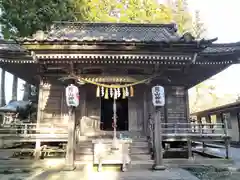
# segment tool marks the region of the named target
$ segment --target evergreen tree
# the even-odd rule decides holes
[[[2,25],[2,32],[5,38],[9,38],[19,36],[28,36],[34,34],[38,30],[45,30],[52,25],[53,21],[64,20],[74,20],[73,8],[71,4],[68,0],[3,0],[0,5],[2,13],[0,18],[0,22]]]
[[[182,33],[186,31],[190,31],[192,23],[191,15],[188,10],[187,3],[185,0],[179,0],[175,3],[170,3],[170,2],[165,5],[161,4],[156,0],[95,0],[90,0],[92,1],[84,0],[76,0],[74,3],[75,11],[79,12],[76,17],[76,19],[83,19],[89,22],[115,22],[138,23],[171,23],[175,22],[179,28],[179,32]]]

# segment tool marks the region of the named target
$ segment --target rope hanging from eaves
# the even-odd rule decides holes
[[[137,81],[132,83],[126,84],[108,84],[98,83],[87,79],[82,77],[72,74],[67,78],[71,78],[77,80],[77,82],[82,82],[92,84],[97,86],[96,93],[96,97],[102,97],[105,99],[113,98],[116,99],[120,98],[124,99],[127,97],[133,97],[134,95],[134,90],[133,86],[144,83],[155,77],[152,77]]]

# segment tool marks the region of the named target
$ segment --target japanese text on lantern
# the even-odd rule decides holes
[[[154,106],[164,106],[165,104],[165,95],[164,88],[161,86],[154,86],[152,89],[152,101]]]
[[[66,89],[66,100],[67,106],[71,106],[76,107],[79,105],[79,94],[78,87],[77,87],[73,85],[69,85]]]

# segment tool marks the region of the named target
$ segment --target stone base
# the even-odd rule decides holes
[[[66,165],[63,169],[63,171],[72,171],[76,169],[76,167],[72,165]]]
[[[159,171],[167,169],[166,168],[166,167],[162,165],[153,165],[152,169],[155,171]]]

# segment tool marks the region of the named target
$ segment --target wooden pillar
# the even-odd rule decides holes
[[[185,86],[184,92],[185,106],[186,106],[185,108],[186,120],[187,120],[186,122],[190,124],[191,125],[189,125],[185,128],[188,128],[189,131],[191,129],[192,131],[192,128],[190,120],[190,116],[189,103],[189,97],[188,90]],[[193,154],[192,153],[192,142],[191,137],[188,137],[187,141],[188,153],[188,158],[191,159]],[[188,133],[187,131],[186,133]]]
[[[224,137],[225,142],[225,146],[226,152],[225,158],[228,159],[229,157],[230,144],[230,140],[228,134],[228,133],[227,118],[225,114],[223,114],[223,119],[224,127],[224,131],[225,139]]]
[[[190,123],[190,117],[189,102],[189,97],[188,90],[189,89],[185,88],[185,94],[184,92],[185,100],[185,106],[186,104],[185,110],[187,121],[187,123]]]
[[[163,156],[162,139],[162,135],[161,120],[162,122],[161,113],[161,109],[160,107],[156,107],[154,118],[154,143],[155,153],[154,160],[155,158],[155,163],[153,167],[154,170],[163,170],[166,168],[163,165]]]
[[[0,107],[7,105],[6,104],[5,89],[5,79],[6,71],[3,69],[1,69],[1,78],[0,93]]]
[[[39,88],[38,93],[38,104],[37,117],[36,132],[37,134],[40,133],[39,130],[42,117],[43,104],[43,100],[44,96],[43,98],[44,88],[44,83],[42,78],[40,78]],[[41,154],[41,143],[39,139],[36,139],[35,150],[35,158],[36,160],[39,159],[39,158]]]
[[[147,89],[145,89],[144,94],[143,102],[144,100],[143,104],[144,102],[143,107],[144,111],[143,126],[144,126],[143,129],[145,135],[148,135],[148,111],[147,102],[148,104],[147,99],[148,99],[147,96],[147,91],[146,93]]]
[[[166,87],[165,90],[165,98],[164,113],[164,121],[162,122],[167,123],[168,123],[168,100],[169,88]],[[166,124],[164,128],[168,127],[167,126]]]
[[[80,110],[81,116],[79,118],[81,119],[78,119],[80,128],[80,133],[77,135],[82,136],[84,131],[82,123],[83,124],[83,122],[82,122],[84,117],[86,116],[86,94],[87,96],[86,91],[86,86],[80,86]]]
[[[74,162],[75,154],[75,142],[76,144],[75,137],[75,107],[71,107],[69,108],[69,112],[68,129],[68,141],[67,146],[66,161],[66,165],[65,170],[74,170],[75,168]]]
[[[193,154],[192,153],[192,142],[190,138],[189,137],[187,141],[188,151],[188,158],[191,159]]]
[[[18,82],[18,77],[14,75],[13,76],[12,92],[12,100],[17,100],[17,96]]]

